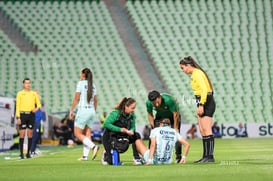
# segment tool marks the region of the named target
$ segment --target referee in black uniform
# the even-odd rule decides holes
[[[27,133],[28,141],[28,147],[26,157],[30,159],[30,150],[32,143],[32,132],[35,121],[35,112],[42,107],[37,92],[31,90],[31,82],[29,78],[25,78],[23,81],[23,90],[22,90],[17,93],[16,102],[16,113],[17,123],[19,126],[20,139],[19,140],[20,155],[20,159],[24,159],[23,147],[24,143],[24,139],[26,131],[26,129],[28,129]]]

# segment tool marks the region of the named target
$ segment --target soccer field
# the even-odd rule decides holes
[[[125,153],[120,156],[125,165],[119,166],[102,165],[100,161],[102,146],[97,158],[93,161],[80,161],[76,160],[82,155],[82,146],[76,146],[72,148],[68,148],[64,146],[48,147],[41,148],[42,155],[31,159],[18,160],[18,155],[19,151],[13,151],[0,153],[0,180],[4,181],[9,180],[125,180],[171,180],[222,180],[272,180],[273,162],[273,138],[256,139],[239,138],[237,139],[216,139],[215,152],[216,163],[198,164],[193,164],[193,161],[198,160],[202,153],[202,147],[201,140],[189,140],[191,147],[187,160],[187,164],[183,165],[179,164],[152,166],[134,166],[132,161],[133,159],[131,148]]]

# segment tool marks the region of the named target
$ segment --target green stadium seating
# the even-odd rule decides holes
[[[178,65],[179,59],[185,56],[192,55],[206,71],[213,82],[217,107],[214,120],[220,122],[271,122],[273,118],[272,109],[272,101],[264,100],[270,97],[272,89],[268,80],[272,80],[272,75],[270,68],[272,69],[272,46],[273,42],[272,33],[272,4],[270,0],[260,1],[251,0],[249,1],[210,1],[126,1],[126,8],[145,46],[155,65],[167,86],[171,94],[181,98],[182,95],[191,95],[192,91],[189,87],[189,80],[179,69]],[[192,115],[194,107],[190,104],[184,104],[180,99],[182,106],[182,113],[185,117],[186,122],[196,122],[196,118]]]
[[[110,112],[120,99],[126,96],[131,96],[135,98],[139,105],[145,105],[146,96],[139,96],[138,92],[146,90],[138,75],[123,43],[120,38],[115,26],[107,9],[103,1],[79,1],[75,2],[55,1],[40,1],[22,2],[16,1],[12,2],[8,1],[6,2],[0,2],[0,6],[6,13],[31,41],[38,46],[40,52],[36,55],[31,53],[27,55],[21,52],[9,39],[1,30],[0,33],[0,44],[6,46],[1,46],[1,50],[3,65],[1,68],[1,77],[8,77],[11,79],[1,79],[1,85],[0,92],[11,92],[14,96],[17,91],[21,89],[21,80],[26,76],[30,77],[33,81],[33,89],[38,89],[50,113],[68,111],[71,105],[79,75],[80,70],[85,67],[89,67],[93,70],[94,78],[94,82],[97,87],[98,101],[98,112],[100,115],[103,111]],[[140,106],[135,110],[138,117],[138,122],[146,122],[146,111],[144,106]]]
[[[273,37],[272,1],[268,0],[260,1],[251,0],[247,1],[194,1],[126,1],[126,8],[142,42],[169,91],[180,101],[184,122],[196,123],[194,98],[189,83],[190,79],[182,73],[178,65],[179,60],[185,56],[192,55],[206,71],[213,82],[217,107],[214,120],[220,122],[271,122],[273,117],[272,92],[273,68],[272,57]],[[38,45],[40,52],[36,55],[31,53],[27,55],[21,52],[1,30],[0,37],[1,71],[0,76],[1,80],[0,93],[15,95],[21,87],[21,80],[27,76],[33,79],[33,88],[39,90],[50,112],[60,112],[68,110],[74,94],[76,84],[79,79],[79,72],[81,68],[86,67],[92,68],[98,91],[99,103],[98,112],[108,111],[124,96],[132,96],[136,98],[139,105],[143,105],[146,98],[144,86],[138,75],[113,23],[104,1],[35,1],[0,1],[0,7],[34,44]],[[144,106],[138,106],[137,113],[140,121],[146,122],[146,112]]]

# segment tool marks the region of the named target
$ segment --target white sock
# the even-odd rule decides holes
[[[88,146],[84,145],[83,148],[83,155],[84,157],[88,157],[90,150],[90,148]]]
[[[90,149],[91,148],[92,149],[95,145],[91,140],[86,137],[85,137],[83,141],[83,144],[89,148]]]

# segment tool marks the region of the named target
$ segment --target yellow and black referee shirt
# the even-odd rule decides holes
[[[41,104],[38,95],[35,91],[28,91],[22,90],[17,93],[16,102],[16,117],[20,117],[20,112],[31,112],[35,107],[35,103],[36,105],[36,107],[39,108],[41,107]]]
[[[212,88],[211,88],[208,80],[204,72],[199,69],[195,68],[192,73],[191,77],[191,81],[190,84],[194,92],[194,95],[197,96],[201,96],[200,102],[201,104],[205,104],[207,99],[207,94],[210,92],[212,92]]]

